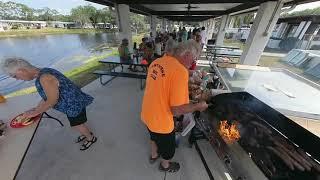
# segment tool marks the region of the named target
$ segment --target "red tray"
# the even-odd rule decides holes
[[[41,114],[39,114],[39,115],[32,118],[28,121],[23,123],[20,123],[16,122],[16,118],[22,115],[23,114],[20,114],[18,115],[14,118],[11,120],[10,125],[12,128],[22,128],[30,125],[39,120],[40,120],[41,116]]]

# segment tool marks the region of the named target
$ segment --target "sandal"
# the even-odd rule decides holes
[[[75,141],[75,143],[79,143],[86,139],[87,138],[83,135],[82,135],[78,136],[78,137]],[[90,132],[91,135],[94,135],[92,134],[94,133]]]
[[[97,141],[97,137],[93,136],[94,137],[90,140],[85,140],[83,144],[81,146],[80,150],[82,151],[86,150],[93,144]]]
[[[153,159],[151,155],[149,158],[149,162],[150,164],[154,164],[159,158],[161,156],[158,155],[158,156],[154,158]]]
[[[169,166],[168,168],[164,168],[160,162],[159,169],[159,170],[165,172],[174,173],[178,171],[179,171],[180,167],[179,163],[175,162],[169,162]]]

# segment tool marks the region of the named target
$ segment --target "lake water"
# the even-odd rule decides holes
[[[113,33],[92,33],[88,34],[74,34],[52,35],[47,35],[24,37],[20,37],[0,38],[0,64],[4,58],[13,56],[25,58],[34,65],[38,67],[51,67],[63,72],[70,70],[85,63],[85,60],[93,56],[110,51],[106,49],[101,49],[97,51],[95,47],[105,44],[114,44],[116,40],[116,35]],[[6,94],[33,85],[33,82],[28,82],[18,81],[9,77],[0,71],[0,94]]]

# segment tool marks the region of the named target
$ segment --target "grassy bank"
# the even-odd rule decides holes
[[[224,39],[223,45],[228,46],[238,47],[242,50],[244,50],[245,44],[237,40],[229,39]]]
[[[0,37],[15,37],[30,36],[39,35],[58,34],[72,34],[91,33],[96,33],[109,32],[113,32],[113,30],[99,29],[73,29],[55,28],[43,28],[41,29],[23,29],[11,30],[3,32],[0,32]]]
[[[118,53],[115,49],[110,53],[108,53],[102,54],[98,56],[94,56],[86,60],[87,63],[81,66],[69,71],[65,72],[64,75],[70,79],[77,85],[80,87],[83,87],[98,78],[96,75],[92,74],[93,71],[101,69],[107,70],[109,68],[104,64],[97,62],[110,56],[118,55]],[[5,96],[7,98],[24,95],[36,92],[36,88],[33,86],[16,91]]]
[[[132,41],[137,43],[137,47],[142,41],[143,36],[144,38],[145,33],[141,33],[141,34],[134,35],[132,38]]]

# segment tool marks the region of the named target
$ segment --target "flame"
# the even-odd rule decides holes
[[[227,121],[228,120],[222,120],[224,121],[220,121],[219,131],[220,135],[221,135],[226,138],[228,139],[226,140],[232,141],[236,141],[240,138],[240,134],[238,129],[236,123],[232,123],[230,126]]]

